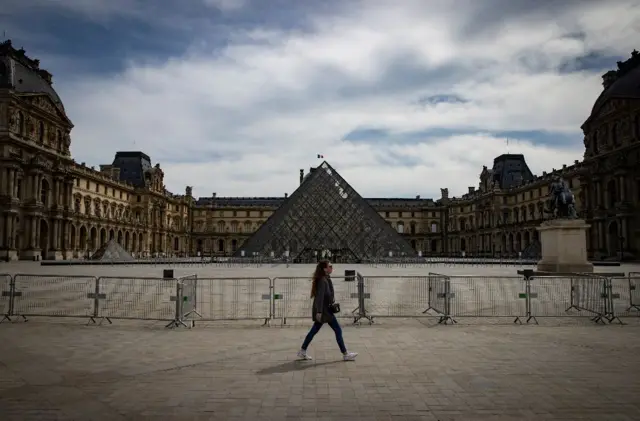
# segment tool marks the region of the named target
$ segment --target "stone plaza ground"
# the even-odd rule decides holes
[[[324,327],[309,349],[314,361],[295,361],[295,355],[311,322],[305,315],[293,323],[264,325],[257,320],[198,323],[194,329],[164,329],[165,322],[113,320],[113,324],[87,325],[87,319],[30,317],[28,323],[18,319],[0,324],[0,420],[426,420],[640,420],[640,360],[636,357],[640,344],[640,318],[629,315],[623,318],[625,325],[592,323],[588,317],[540,319],[540,325],[515,325],[510,318],[460,319],[458,325],[439,325],[436,318],[378,318],[374,324],[353,325],[348,318],[341,319],[348,348],[360,354],[355,362],[342,362],[330,328]],[[161,275],[162,267],[43,267],[30,263],[0,265],[0,273],[11,273],[137,277]],[[477,277],[513,276],[519,267],[441,265],[425,268],[352,267],[372,277],[419,276],[429,271],[451,275],[473,274]],[[278,267],[230,268],[210,266],[175,267],[177,276],[195,273],[202,277],[307,277],[310,267]],[[639,270],[635,265],[601,270],[630,273]],[[351,267],[336,265],[336,276]],[[372,297],[381,306],[386,305],[383,299]]]

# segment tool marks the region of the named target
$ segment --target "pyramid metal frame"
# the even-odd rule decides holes
[[[365,261],[389,256],[390,251],[394,257],[409,257],[417,255],[410,244],[385,221],[370,204],[359,195],[325,160],[308,175],[294,192],[234,254],[237,258],[241,256],[250,257],[257,256],[281,258],[287,257],[292,260],[310,261],[325,249],[340,255],[343,261]]]

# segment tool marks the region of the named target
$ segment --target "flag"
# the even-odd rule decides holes
[[[324,155],[320,154],[318,154],[317,157],[319,159],[324,158]]]

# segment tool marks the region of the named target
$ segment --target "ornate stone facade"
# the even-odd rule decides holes
[[[51,74],[39,68],[39,61],[28,58],[23,50],[16,50],[9,41],[0,44],[0,260],[27,259],[68,259],[82,257],[94,251],[109,239],[115,239],[128,250],[140,256],[163,254],[167,255],[186,254],[189,245],[190,211],[193,201],[189,188],[184,196],[173,195],[164,188],[163,180],[164,174],[159,165],[152,168],[148,156],[135,152],[132,159],[144,160],[145,168],[140,171],[141,180],[126,179],[120,175],[118,156],[112,165],[102,166],[100,171],[76,163],[70,156],[70,132],[73,126],[66,114],[62,102],[53,88]],[[125,163],[132,158],[125,151]]]
[[[93,169],[72,160],[70,150],[72,124],[51,84],[51,74],[39,68],[39,63],[5,42],[0,47],[0,259],[81,258],[94,251],[111,238],[138,256],[161,255],[188,255],[227,256],[233,254],[284,201],[287,197],[237,198],[211,196],[194,200],[191,187],[187,187],[184,195],[173,195],[163,185],[164,174],[159,164],[152,166],[150,158],[142,152],[118,152],[112,164]],[[552,175],[560,174],[573,190],[580,213],[592,226],[588,236],[589,256],[597,258],[637,257],[640,249],[640,107],[640,68],[638,54],[634,52],[631,59],[618,65],[619,69],[605,74],[605,89],[583,127],[585,148],[584,161],[536,176],[531,173],[522,155],[503,155],[495,159],[492,168],[484,167],[480,174],[479,187],[471,187],[463,197],[450,198],[446,188],[441,189],[441,197],[437,199],[374,198],[366,199],[382,217],[407,239],[413,248],[425,255],[465,255],[501,256],[534,255],[540,251],[536,228],[547,216],[543,211]],[[30,87],[15,83],[28,72]]]

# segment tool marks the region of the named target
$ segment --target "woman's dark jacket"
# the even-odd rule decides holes
[[[317,321],[315,317],[317,313],[322,313],[322,323],[328,323],[334,316],[330,309],[330,305],[335,302],[334,299],[334,289],[330,276],[326,276],[318,279],[316,286],[316,292],[313,303],[312,310],[312,318],[315,323]]]

